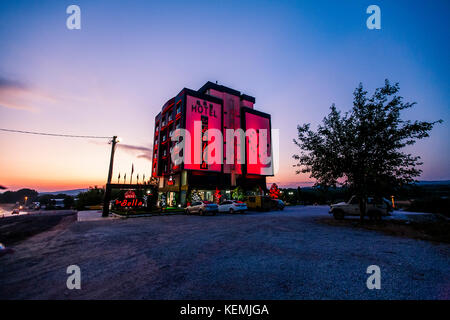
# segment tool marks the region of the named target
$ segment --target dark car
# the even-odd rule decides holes
[[[283,210],[285,206],[285,204],[282,200],[278,199],[272,199],[271,202],[271,209],[274,210]]]
[[[281,200],[278,199],[277,202],[277,209],[279,210],[283,210],[285,207],[285,203]]]

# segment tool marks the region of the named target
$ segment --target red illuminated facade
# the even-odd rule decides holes
[[[155,118],[155,126],[153,146],[152,176],[159,179],[158,191],[161,201],[173,206],[178,205],[184,206],[190,199],[190,193],[194,191],[206,200],[214,201],[214,194],[219,190],[225,198],[231,198],[231,190],[239,186],[248,193],[257,190],[266,190],[266,176],[273,176],[273,165],[271,147],[271,119],[269,114],[254,110],[255,98],[230,88],[210,82],[208,82],[197,91],[185,88],[163,105],[162,110]],[[176,129],[183,129],[193,133],[196,127],[203,135],[212,129],[216,129],[223,133],[223,163],[211,163],[204,159],[204,151],[211,142],[205,141],[201,135],[185,141],[184,150],[179,154],[186,159],[190,160],[177,165],[171,160],[171,154],[178,142],[172,135]],[[237,138],[227,142],[226,129],[242,129],[244,132],[249,129],[249,134],[245,136],[245,147],[241,146]],[[228,161],[226,157],[227,144],[232,144],[234,158]],[[254,159],[249,159],[260,153],[267,155],[268,161],[260,161],[259,156]],[[257,137],[262,128],[267,132],[267,138],[262,140]]]

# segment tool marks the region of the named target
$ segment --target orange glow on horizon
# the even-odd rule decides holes
[[[105,185],[106,181],[95,180],[73,181],[49,180],[31,179],[26,180],[17,180],[9,182],[7,181],[2,181],[2,185],[8,189],[2,191],[16,191],[20,189],[26,188],[33,189],[39,192],[49,192],[70,190],[79,189],[87,189],[94,186],[101,187]]]

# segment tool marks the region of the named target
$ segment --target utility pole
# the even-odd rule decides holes
[[[108,178],[107,183],[110,184],[112,179],[113,170],[113,166],[115,150],[116,145],[118,141],[117,140],[117,136],[113,136],[111,143],[112,144],[110,160]]]
[[[112,178],[115,149],[116,145],[118,141],[117,136],[113,136],[113,137],[110,143],[112,144],[110,160],[109,169],[106,187],[105,189],[104,202],[102,216],[106,218],[109,214],[109,204],[111,196],[111,186],[110,186]]]

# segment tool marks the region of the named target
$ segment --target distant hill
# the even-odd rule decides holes
[[[88,190],[89,189],[74,189],[72,190],[55,191],[51,192],[40,192],[39,195],[43,195],[50,194],[50,195],[65,194],[71,196],[77,196],[80,192],[84,192]]]
[[[303,189],[312,189],[313,182],[302,182],[294,183],[296,182],[292,182],[290,183],[281,183],[277,186],[280,188],[291,188],[295,189],[299,186]],[[450,180],[433,180],[429,181],[423,180],[425,181],[418,181],[417,185],[422,186],[432,186],[430,185],[443,186],[450,185]],[[272,183],[268,183],[267,187],[269,190]]]
[[[416,184],[421,185],[450,185],[450,180],[439,180],[435,181],[420,181]]]

